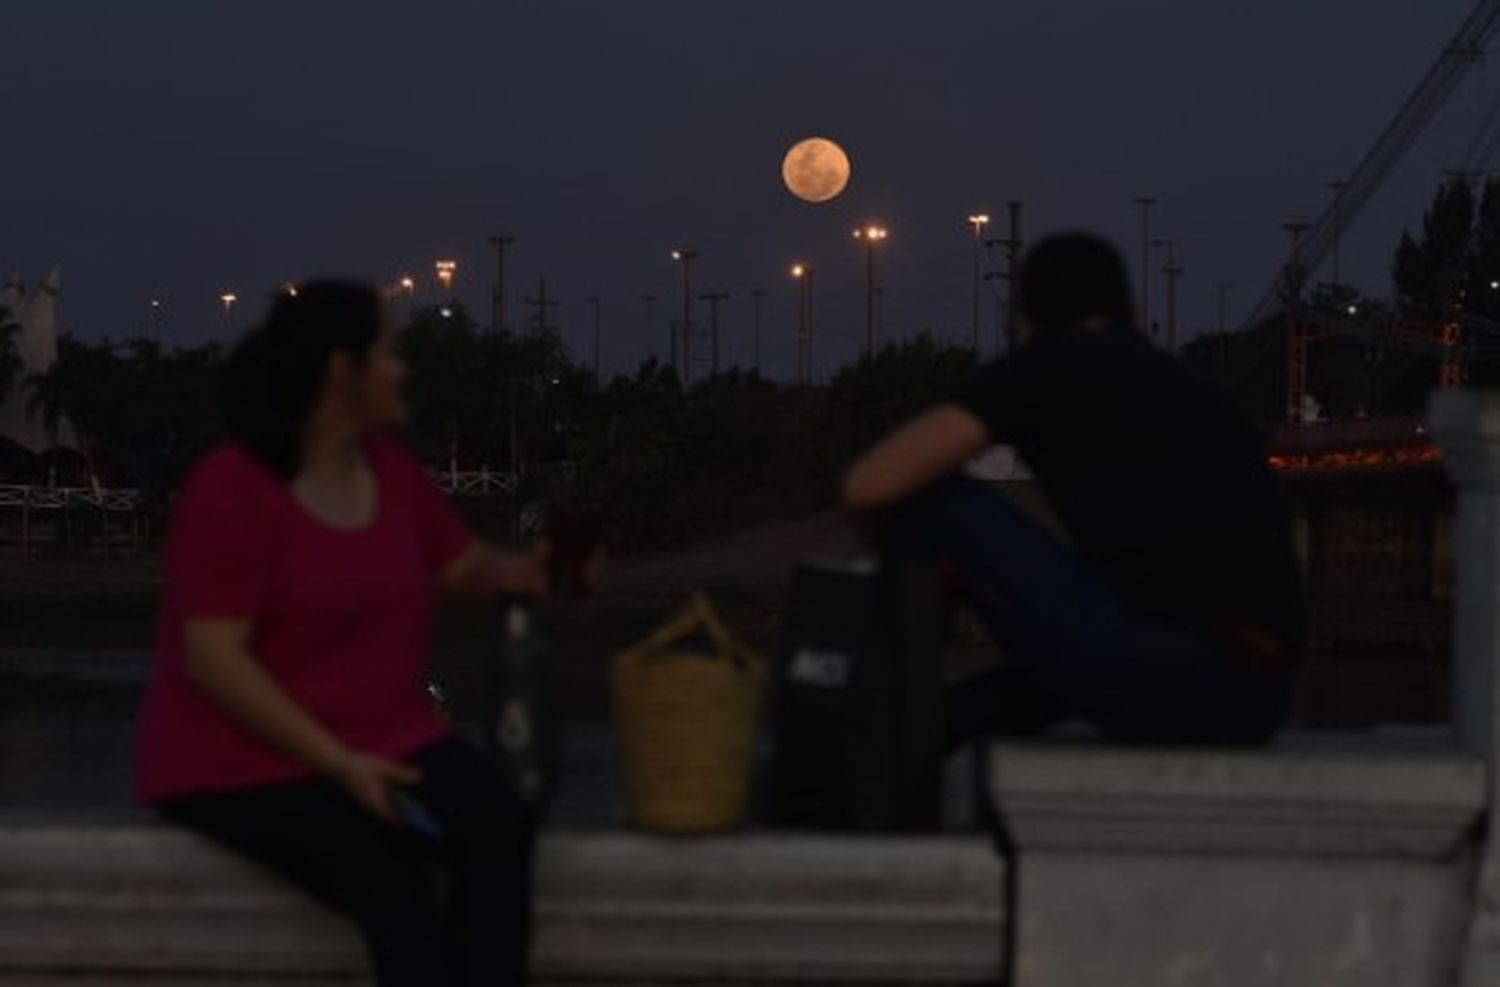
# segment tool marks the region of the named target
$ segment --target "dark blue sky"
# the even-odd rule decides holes
[[[1051,0],[1026,4],[947,0],[702,0],[247,2],[33,0],[6,6],[0,76],[6,208],[0,228],[0,265],[36,278],[53,262],[65,265],[64,328],[84,336],[125,335],[148,326],[148,298],[165,298],[164,337],[186,343],[222,332],[216,297],[227,287],[251,300],[281,280],[325,271],[385,280],[408,270],[428,280],[435,257],[458,258],[460,293],[487,322],[492,265],[484,237],[499,229],[516,235],[510,279],[519,290],[549,276],[569,343],[586,354],[592,326],[586,296],[603,296],[606,365],[632,366],[645,349],[644,293],[656,292],[658,348],[678,289],[669,249],[681,240],[700,246],[699,286],[734,293],[726,313],[725,362],[749,361],[750,290],[766,289],[766,369],[781,376],[792,368],[795,289],[785,270],[798,257],[818,264],[819,363],[824,368],[854,352],[863,327],[862,260],[848,232],[856,222],[877,218],[892,229],[880,261],[889,336],[927,327],[966,340],[970,321],[968,212],[1024,199],[1029,235],[1070,227],[1096,228],[1138,253],[1138,194],[1157,194],[1156,232],[1179,242],[1186,326],[1212,327],[1218,282],[1239,281],[1231,311],[1241,314],[1265,288],[1286,248],[1280,220],[1324,206],[1327,182],[1349,171],[1472,5],[1466,0],[1415,3],[1392,0]],[[1416,222],[1439,175],[1473,136],[1479,99],[1500,84],[1493,67],[1472,77],[1345,242],[1345,278],[1385,295],[1390,252],[1401,225]],[[842,141],[854,161],[854,183],[831,209],[799,205],[780,186],[779,159],[792,140],[817,133]]]

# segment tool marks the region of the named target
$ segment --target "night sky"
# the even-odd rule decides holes
[[[656,349],[680,296],[671,247],[689,241],[702,251],[695,290],[727,290],[725,362],[750,362],[751,290],[766,290],[765,368],[777,377],[791,372],[796,289],[786,270],[798,258],[818,265],[819,370],[853,355],[863,332],[863,261],[850,229],[876,219],[892,230],[880,253],[887,337],[929,328],[957,342],[969,338],[972,211],[1025,201],[1027,235],[1080,226],[1115,237],[1138,262],[1139,194],[1159,196],[1154,232],[1175,240],[1184,266],[1182,322],[1191,329],[1214,327],[1218,283],[1237,280],[1230,313],[1243,315],[1267,286],[1287,248],[1281,220],[1322,210],[1329,182],[1351,169],[1472,6],[1469,0],[1211,0],[1050,0],[1031,3],[747,0],[419,3],[409,0],[208,2],[36,0],[6,4],[0,94],[5,126],[0,267],[36,279],[54,262],[64,265],[64,329],[88,338],[143,332],[152,295],[166,300],[163,337],[195,343],[224,335],[217,297],[231,287],[248,302],[236,320],[243,327],[278,281],[329,272],[386,281],[409,271],[430,285],[434,258],[459,260],[459,296],[488,324],[492,231],[513,234],[510,321],[521,318],[519,295],[547,275],[567,340],[580,356],[591,352],[591,294],[603,297],[606,368],[631,369],[646,349],[645,293],[656,293]],[[1473,137],[1480,105],[1500,84],[1494,65],[1471,76],[1344,243],[1345,277],[1384,297],[1391,252],[1402,225],[1417,223],[1436,181]],[[854,182],[832,208],[800,205],[780,185],[780,159],[790,143],[809,134],[836,138],[853,158]]]

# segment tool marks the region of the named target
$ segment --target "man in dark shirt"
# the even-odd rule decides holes
[[[1015,735],[1039,732],[1063,719],[1082,718],[1116,739],[1168,743],[1254,742],[1267,738],[1284,721],[1290,701],[1293,660],[1302,638],[1302,602],[1284,498],[1255,435],[1222,395],[1157,348],[1135,327],[1125,266],[1114,248],[1093,236],[1069,235],[1042,242],[1027,257],[1019,290],[1025,340],[1013,353],[982,368],[945,401],[898,430],[856,462],[845,482],[845,499],[853,508],[884,512],[886,548],[898,557],[939,562],[1005,649],[1007,663],[951,690],[948,715],[950,744],[981,733]],[[959,472],[983,448],[996,443],[1016,446],[1071,537],[1070,548],[985,486]]]

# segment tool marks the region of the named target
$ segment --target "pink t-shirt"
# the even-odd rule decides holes
[[[317,520],[295,499],[287,485],[239,445],[226,445],[209,454],[195,469],[181,492],[166,550],[165,594],[159,612],[156,662],[143,704],[137,738],[137,794],[143,801],[156,802],[189,793],[232,789],[311,776],[311,769],[244,730],[188,676],[184,663],[183,623],[190,617],[248,617],[254,619],[253,653],[291,696],[351,748],[399,759],[448,734],[446,725],[432,712],[424,685],[437,571],[458,558],[473,541],[455,507],[432,484],[420,464],[393,439],[376,437],[366,444],[378,485],[378,514],[367,527],[344,531]]]

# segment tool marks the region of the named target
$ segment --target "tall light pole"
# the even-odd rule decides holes
[[[493,331],[498,334],[506,329],[505,292],[505,253],[507,246],[515,242],[515,237],[508,235],[495,235],[488,238],[488,242],[495,247],[497,262],[496,284],[493,295]]]
[[[1162,269],[1167,285],[1167,321],[1165,347],[1169,353],[1176,353],[1177,329],[1177,281],[1185,270],[1175,258],[1175,241],[1163,239],[1151,241],[1152,246],[1166,249],[1166,261]]]
[[[1150,215],[1152,208],[1159,200],[1150,196],[1140,196],[1135,201],[1142,211],[1141,252],[1141,301],[1142,331],[1150,333],[1152,328],[1152,320],[1150,298],[1149,251],[1150,239]]]
[[[811,350],[813,326],[813,292],[814,270],[812,264],[798,263],[791,268],[791,276],[799,281],[799,320],[797,342],[797,351],[798,383],[805,386],[810,383],[811,369]]]
[[[236,293],[232,291],[228,291],[220,295],[220,300],[223,307],[223,315],[226,331],[232,331],[233,327],[233,320],[232,315],[234,306],[238,301],[238,297]]]
[[[968,216],[968,222],[973,228],[972,314],[971,346],[976,354],[980,352],[980,293],[983,241],[983,229],[990,223],[990,215],[983,213],[976,213]]]
[[[1312,225],[1301,219],[1292,219],[1281,225],[1291,238],[1291,251],[1285,274],[1285,293],[1287,334],[1286,357],[1286,423],[1294,426],[1304,424],[1306,408],[1308,357],[1308,339],[1300,317],[1300,298],[1304,277],[1301,262],[1301,250],[1303,238]]]
[[[160,342],[163,301],[158,297],[153,297],[149,299],[150,317],[150,332],[153,342]]]
[[[752,291],[753,307],[753,363],[756,374],[760,375],[762,369],[761,354],[762,328],[762,311],[765,292],[758,289]]]
[[[655,360],[654,337],[654,306],[659,297],[654,294],[645,294],[643,298],[646,310],[645,337],[647,359]]]
[[[593,307],[594,318],[593,331],[593,358],[594,374],[596,385],[601,383],[601,338],[602,304],[599,296],[591,296],[588,300]]]
[[[671,355],[674,368],[678,371],[681,380],[685,385],[690,375],[690,356],[691,304],[692,300],[691,279],[692,262],[699,256],[699,251],[691,247],[682,247],[673,251],[671,257],[682,265],[682,312],[679,326],[673,330]]]
[[[720,324],[719,319],[720,303],[731,298],[730,292],[709,292],[700,295],[699,298],[708,302],[710,307],[711,361],[712,374],[717,375],[720,369]]]
[[[866,249],[866,295],[867,307],[865,357],[873,357],[875,350],[875,249],[877,244],[887,238],[889,232],[880,226],[872,224],[854,231],[854,238],[864,242]]]
[[[452,260],[437,260],[434,265],[436,276],[443,288],[445,294],[451,299],[454,280],[456,275],[457,263]]]
[[[1007,265],[1006,344],[1009,349],[1016,345],[1016,326],[1019,309],[1019,293],[1018,288],[1020,261],[1023,246],[1022,223],[1022,205],[1020,201],[1013,200],[1008,203],[1009,225],[1009,235],[1006,241],[1007,255]],[[997,338],[997,353],[1000,346]]]

